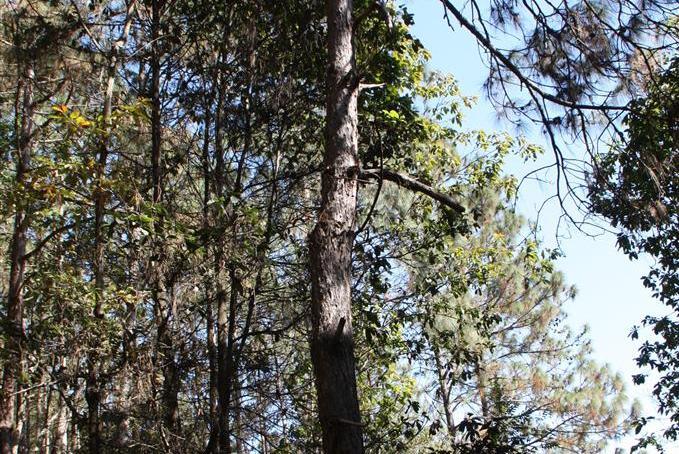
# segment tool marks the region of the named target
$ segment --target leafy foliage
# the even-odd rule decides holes
[[[647,96],[634,101],[632,110],[625,120],[627,128],[625,141],[600,158],[591,185],[592,209],[610,219],[613,226],[619,228],[618,245],[630,258],[635,259],[644,254],[654,259],[655,263],[650,272],[643,280],[644,285],[652,291],[653,295],[670,309],[670,313],[662,317],[647,316],[642,324],[650,327],[659,340],[643,343],[637,362],[641,367],[649,367],[661,374],[653,392],[659,403],[659,413],[669,416],[671,421],[663,436],[675,441],[679,433],[678,371],[679,325],[677,318],[679,307],[679,212],[676,207],[679,194],[679,181],[677,177],[679,150],[679,61],[675,59],[652,83]],[[639,373],[634,380],[643,384],[645,376]],[[638,334],[636,327],[632,334],[636,338]]]
[[[20,337],[3,328],[0,339],[2,370],[20,370],[17,382],[1,391],[18,405],[10,429],[14,448],[60,452],[318,452],[321,443],[308,341],[309,292],[308,237],[319,203],[318,189],[322,163],[327,23],[322,2],[181,1],[36,1],[2,1],[1,43],[0,99],[0,250],[8,252],[1,269],[3,327],[14,324],[9,312],[19,312]],[[624,396],[614,375],[591,362],[585,339],[563,328],[561,305],[571,294],[553,264],[554,257],[535,241],[519,238],[523,222],[504,205],[516,192],[517,180],[502,171],[507,156],[533,157],[543,151],[519,136],[463,128],[463,113],[475,100],[462,94],[452,76],[427,71],[428,52],[411,32],[412,14],[394,2],[354,1],[359,85],[359,151],[362,167],[380,178],[361,181],[352,275],[355,342],[365,441],[369,452],[425,452],[452,448],[474,452],[561,447],[588,449],[620,433]],[[464,206],[463,214],[384,179],[384,168],[407,176]],[[442,423],[443,395],[468,403],[467,416]],[[21,304],[10,304],[7,289],[13,264],[26,269],[19,286]],[[26,251],[14,246],[21,235]]]

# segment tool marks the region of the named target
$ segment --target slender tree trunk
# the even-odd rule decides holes
[[[49,451],[49,447],[52,441],[50,437],[51,433],[52,433],[51,429],[52,419],[50,413],[51,408],[52,392],[52,388],[50,387],[45,390],[45,409],[43,417],[43,423],[41,429],[41,448],[40,450],[41,454],[47,454]],[[49,379],[46,376],[45,379]]]
[[[25,434],[19,444],[19,449],[23,452],[29,452],[33,450],[37,450],[40,442],[42,401],[42,390],[39,386],[38,388],[23,393],[27,402],[26,412],[24,417],[18,416],[18,420],[26,420],[26,429]],[[41,380],[38,375],[37,380]]]
[[[218,416],[218,388],[217,351],[215,327],[215,322],[210,290],[206,289],[206,304],[207,342],[209,365],[209,410],[211,430],[213,426],[217,426]]]
[[[94,218],[95,238],[94,271],[95,289],[95,301],[94,316],[99,319],[104,319],[103,303],[105,298],[105,239],[103,231],[103,226],[106,203],[106,194],[102,187],[102,182],[105,175],[109,152],[108,147],[109,143],[110,119],[112,111],[115,81],[121,58],[121,52],[127,41],[131,25],[133,11],[136,1],[132,0],[128,6],[124,25],[121,37],[112,45],[108,59],[108,65],[102,117],[102,126],[103,130],[99,145],[97,164],[96,186],[94,196],[95,214]],[[100,406],[102,395],[98,355],[94,352],[88,360],[89,371],[86,383],[86,399],[88,411],[88,446],[91,454],[101,452],[101,435]]]
[[[68,453],[76,452],[81,446],[80,434],[78,426],[79,426],[78,415],[72,414],[70,420],[70,433],[68,437]],[[81,389],[76,389],[76,398],[81,393]]]
[[[115,56],[111,56],[109,65],[103,111],[102,114],[103,132],[99,146],[99,153],[97,161],[97,168],[96,185],[94,194],[95,216],[94,220],[95,226],[95,254],[94,261],[95,293],[95,304],[94,313],[95,317],[102,319],[104,317],[103,308],[104,292],[105,284],[104,280],[105,266],[105,240],[103,232],[103,226],[106,198],[106,194],[102,187],[102,183],[104,178],[108,156],[108,125],[112,107],[112,101],[116,67]]]
[[[46,397],[45,400],[45,413],[43,418],[42,433],[42,437],[41,454],[49,454],[50,447],[53,443],[52,435],[53,431],[53,424],[56,420],[56,416],[52,410],[53,390],[51,386],[45,390]]]
[[[110,118],[112,111],[116,75],[122,59],[122,52],[127,42],[131,25],[136,0],[131,0],[128,5],[125,22],[120,38],[112,45],[108,59],[106,86],[104,96],[104,104],[102,114],[102,133],[99,144],[99,153],[97,161],[97,186],[94,199],[95,209],[95,252],[94,269],[96,290],[95,317],[103,318],[103,310],[102,306],[103,300],[105,266],[105,239],[103,233],[103,225],[106,197],[101,184],[105,173],[109,152],[108,148],[110,128]]]
[[[23,370],[23,339],[24,335],[23,322],[23,289],[25,268],[26,238],[28,227],[28,211],[25,200],[21,199],[16,202],[13,232],[9,250],[10,264],[9,289],[7,297],[7,308],[4,322],[7,335],[7,342],[5,347],[7,354],[3,367],[2,380],[2,388],[0,392],[0,453],[10,454],[17,445],[19,435],[16,431],[16,415],[19,405],[20,378]],[[27,174],[30,166],[32,143],[34,104],[33,99],[34,71],[31,65],[27,64],[23,74],[19,74],[19,84],[17,92],[16,113],[17,138],[16,151],[16,179],[17,187],[24,188],[28,183]]]
[[[86,385],[85,396],[87,404],[88,414],[87,422],[88,438],[88,453],[93,454],[101,452],[101,437],[99,413],[99,408],[101,401],[101,394],[98,377],[96,373],[97,369],[96,365],[91,363],[87,366],[89,370]]]
[[[453,417],[450,402],[450,387],[448,386],[440,356],[440,352],[438,348],[434,346],[434,356],[439,384],[439,389],[442,400],[446,422],[446,427],[450,437],[451,442],[454,448],[456,433],[456,428]]]
[[[352,0],[327,0],[328,32],[327,110],[326,115],[326,144],[322,180],[322,201],[318,220],[310,239],[310,251],[312,291],[312,331],[311,350],[325,453],[363,453],[362,431],[356,385],[354,347],[351,307],[351,259],[356,218],[357,180],[359,165],[357,154],[357,109],[358,87],[352,39]]]
[[[235,391],[235,413],[234,417],[235,449],[236,454],[244,454],[242,427],[242,413],[241,409],[242,395],[241,390],[240,383],[236,382],[234,387]]]
[[[161,68],[159,43],[160,33],[160,5],[162,0],[152,0],[151,49],[151,99],[152,107],[151,111],[152,167],[152,178],[153,202],[158,204],[161,200],[162,189],[161,148],[161,113],[160,90],[160,72]]]
[[[230,407],[234,375],[234,355],[235,323],[238,300],[238,293],[236,287],[238,282],[234,266],[229,266],[229,277],[231,284],[228,305],[225,292],[221,290],[221,296],[218,300],[218,363],[219,427],[219,453],[232,453],[230,418]]]
[[[230,263],[229,267],[230,293],[228,311],[228,317],[223,306],[218,315],[218,324],[221,328],[219,347],[220,428],[219,444],[221,453],[232,453],[231,436],[234,430],[231,426],[230,415],[231,399],[234,392],[234,384],[238,383],[239,358],[240,354],[236,345],[236,324],[239,307],[239,294],[242,288],[240,279],[234,265]],[[247,56],[248,64],[248,79],[240,101],[244,111],[244,143],[236,171],[236,176],[233,187],[233,192],[236,196],[240,196],[242,189],[242,182],[246,159],[250,152],[252,143],[250,97],[252,70],[254,63],[254,54],[251,47]],[[234,207],[230,203],[227,222],[233,227],[233,238],[237,237]],[[247,335],[247,323],[241,336],[243,341]],[[249,41],[251,41],[255,29],[251,29]],[[239,443],[236,439],[236,452],[239,452]],[[238,415],[239,409],[235,408],[235,415]],[[226,333],[222,332],[226,325]],[[222,181],[219,186],[224,186]],[[236,420],[236,430],[238,425]]]
[[[210,430],[217,422],[217,348],[215,340],[215,324],[212,300],[214,281],[206,271],[204,284],[206,319],[206,330],[209,367],[209,412]],[[214,88],[205,107],[205,115],[202,157],[202,167],[204,184],[203,193],[203,235],[202,240],[205,253],[205,258],[207,263],[210,239],[208,232],[210,225],[210,211],[209,206],[211,194],[210,178],[211,180],[209,151],[210,139],[210,130],[212,123],[212,103],[214,99]]]
[[[155,247],[153,269],[153,287],[152,291],[157,321],[157,347],[160,359],[159,363],[163,371],[162,405],[163,425],[173,432],[178,430],[180,423],[179,419],[178,396],[181,385],[180,371],[175,356],[175,349],[173,335],[171,306],[168,296],[163,268],[165,260],[163,249],[163,216],[156,213]],[[159,206],[162,202],[163,194],[162,135],[160,86],[161,79],[160,18],[164,0],[152,0],[151,49],[151,162],[152,201],[154,206]]]
[[[56,423],[52,437],[52,443],[49,450],[50,454],[61,454],[67,452],[68,444],[68,423],[69,409],[66,403],[62,401],[62,394],[67,394],[68,384],[64,382],[61,382],[56,385],[59,392],[56,393],[55,399],[57,407]],[[65,247],[63,243],[59,242],[56,247],[57,265],[57,274],[63,273],[64,251]],[[63,322],[64,316],[64,301],[60,300],[57,305],[60,321]],[[58,359],[59,369],[64,370],[67,368],[68,362],[67,358],[62,355]],[[59,203],[59,214],[60,218],[64,219],[64,207],[61,201]],[[66,341],[64,336],[60,336],[59,343],[64,345]]]
[[[181,379],[179,366],[175,358],[175,350],[172,331],[169,326],[171,317],[170,310],[171,302],[166,300],[163,305],[164,309],[162,317],[161,324],[158,329],[159,348],[161,355],[164,379],[162,400],[164,404],[164,420],[166,427],[172,431],[178,431],[180,425],[179,414],[178,396],[181,385]]]
[[[217,312],[216,323],[216,347],[215,364],[216,377],[215,386],[217,393],[217,419],[213,421],[206,453],[219,453],[223,444],[228,444],[228,436],[223,438],[222,434],[228,425],[228,403],[226,395],[226,388],[224,384],[226,380],[226,354],[228,345],[227,336],[228,313],[225,288],[223,283],[224,257],[224,236],[220,234],[214,245],[214,261],[215,299]],[[222,122],[224,103],[224,86],[221,74],[219,70],[216,77],[217,89],[217,102],[214,121],[215,167],[214,177],[215,181],[214,192],[217,197],[222,198],[224,194],[225,182],[225,168],[222,129]],[[220,222],[222,216],[216,212],[215,217]],[[220,55],[218,61],[222,59],[224,55]]]
[[[490,415],[490,410],[487,396],[486,391],[486,376],[485,371],[481,364],[482,358],[476,360],[475,365],[475,373],[477,377],[477,389],[479,398],[481,405],[482,416],[487,419]]]
[[[52,454],[59,454],[66,453],[68,448],[68,408],[65,403],[60,402],[60,396],[57,396],[58,408],[58,415],[53,437],[53,441],[51,451]],[[62,360],[62,365],[65,365],[65,360]],[[61,384],[57,386],[62,386]]]

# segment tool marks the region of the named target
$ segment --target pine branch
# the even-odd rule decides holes
[[[460,214],[464,213],[466,210],[459,202],[452,197],[437,190],[432,187],[409,176],[386,169],[364,169],[360,170],[360,177],[364,179],[370,178],[374,179],[391,181],[406,189],[424,194],[437,201],[447,207]]]

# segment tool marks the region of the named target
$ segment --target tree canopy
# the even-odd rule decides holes
[[[598,160],[591,184],[593,209],[610,219],[613,227],[619,227],[618,245],[630,258],[637,259],[643,253],[655,260],[652,269],[643,280],[644,285],[652,291],[654,296],[666,305],[671,312],[661,317],[647,316],[642,323],[651,327],[658,340],[644,342],[636,362],[658,372],[660,377],[652,392],[658,400],[660,414],[669,416],[671,422],[663,434],[668,438],[676,441],[679,428],[677,343],[679,332],[676,313],[679,309],[678,240],[677,185],[679,124],[677,96],[679,92],[679,65],[676,59],[657,75],[646,96],[635,100],[629,113],[625,119],[626,131],[625,141],[617,144],[612,151]],[[643,383],[646,378],[643,373],[634,377],[636,382]],[[634,328],[633,336],[638,338],[638,329]],[[643,444],[652,443],[650,437]]]
[[[268,1],[149,0],[0,0],[0,291],[2,387],[0,391],[0,452],[343,452],[594,452],[628,430],[636,414],[616,373],[593,361],[586,334],[567,329],[563,306],[576,294],[554,264],[559,253],[547,250],[509,203],[517,194],[517,178],[503,172],[504,161],[513,154],[530,160],[543,150],[520,135],[470,128],[462,121],[474,95],[461,93],[452,76],[427,70],[428,52],[412,33],[413,17],[406,6],[384,0]],[[486,92],[515,121],[536,121],[545,129],[556,157],[560,197],[581,197],[570,184],[573,172],[557,134],[579,136],[590,152],[595,131],[619,129],[618,114],[627,114],[627,130],[611,152],[594,161],[592,208],[622,228],[620,243],[628,254],[651,253],[661,260],[645,282],[676,310],[674,176],[677,109],[664,94],[676,88],[676,64],[661,70],[663,56],[676,50],[676,23],[670,20],[672,2],[584,1],[573,4],[490,2],[488,9],[472,1],[467,10],[442,0],[445,17],[470,32],[486,52],[491,67]],[[649,318],[663,341],[645,346],[639,361],[666,373],[657,389],[664,413],[676,415],[675,321]]]

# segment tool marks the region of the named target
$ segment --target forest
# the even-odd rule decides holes
[[[454,75],[430,69],[431,54],[414,33],[415,16],[406,0],[0,0],[0,453],[344,453],[600,453],[622,437],[633,437],[636,452],[671,452],[679,433],[679,4],[673,0],[416,0],[437,4],[440,21],[450,28],[449,58],[457,67],[455,32],[469,35],[485,64],[485,85],[477,92],[462,92]],[[614,232],[620,256],[651,263],[641,282],[664,309],[664,315],[648,315],[635,326],[613,326],[638,340],[637,374],[628,378],[594,358],[586,330],[574,329],[565,316],[578,287],[558,267],[561,250],[544,245],[534,213],[515,210],[528,172],[508,173],[508,162],[530,163],[547,161],[545,182],[565,224],[576,229],[598,228]],[[481,99],[494,105],[502,128],[490,132],[466,121],[465,114]],[[639,408],[627,395],[626,382],[650,383],[656,408]],[[544,145],[522,133],[529,124],[541,131]]]

